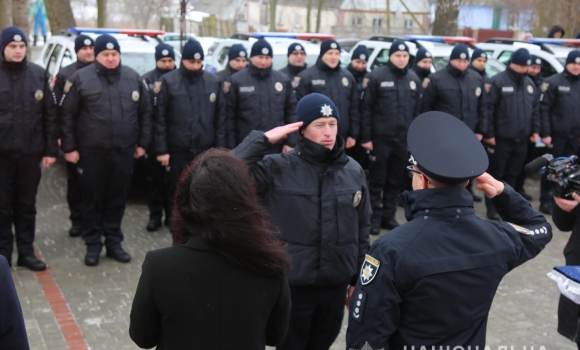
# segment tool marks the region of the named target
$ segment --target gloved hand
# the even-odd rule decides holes
[[[580,295],[577,295],[569,291],[568,291],[567,287],[568,287],[570,281],[568,280],[562,281],[562,279],[558,279],[558,287],[562,295],[563,295],[574,302],[575,303],[580,305]]]

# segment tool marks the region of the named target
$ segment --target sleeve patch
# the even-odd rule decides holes
[[[73,83],[68,80],[66,82],[63,90],[65,94],[69,93],[71,88],[73,85]]]
[[[542,83],[541,87],[541,91],[543,92],[547,91],[548,88],[550,84],[545,82],[543,83]]]
[[[516,231],[522,234],[530,236],[541,235],[545,235],[549,233],[549,230],[547,229],[545,225],[540,227],[532,228],[529,229],[512,223],[507,223]]]
[[[427,88],[428,87],[430,83],[430,79],[429,78],[425,78],[423,81],[422,86],[423,88]]]
[[[352,313],[351,314],[352,318],[357,322],[362,323],[363,314],[367,293],[358,287],[353,293],[351,297],[349,309]]]
[[[367,254],[365,257],[365,260],[361,268],[360,278],[362,285],[366,285],[370,283],[374,279],[377,274],[378,270],[380,266],[380,261]]]

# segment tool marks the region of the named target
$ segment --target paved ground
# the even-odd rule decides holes
[[[68,212],[65,197],[65,168],[62,159],[52,168],[44,171],[38,197],[37,245],[50,267],[50,271],[80,328],[81,333],[90,349],[136,349],[128,335],[128,322],[132,299],[140,275],[143,258],[148,250],[169,246],[171,242],[169,233],[165,228],[155,233],[149,233],[144,229],[148,216],[147,208],[141,196],[133,196],[128,206],[123,223],[123,228],[126,238],[124,246],[134,259],[128,264],[120,264],[104,257],[99,267],[86,267],[83,263],[85,250],[81,238],[70,238],[67,233],[69,227]],[[545,276],[553,266],[563,263],[562,250],[569,234],[556,231],[553,240],[539,257],[515,270],[506,277],[500,286],[490,314],[488,328],[488,345],[493,349],[498,349],[502,346],[514,346],[508,350],[532,349],[539,350],[542,345],[548,350],[573,350],[576,346],[556,333],[558,291],[556,285]],[[22,268],[15,267],[12,272],[21,302],[32,349],[67,349],[67,344],[49,301],[55,302],[43,292],[43,288],[34,273]],[[344,349],[346,324],[332,349]],[[538,181],[529,181],[528,191],[535,194],[539,192]],[[485,212],[482,204],[476,204],[477,215],[483,216]],[[399,208],[398,219],[404,223],[403,211]]]

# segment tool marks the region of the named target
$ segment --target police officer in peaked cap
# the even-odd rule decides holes
[[[145,167],[146,177],[146,184],[147,198],[149,210],[149,221],[146,228],[148,232],[152,232],[158,230],[164,222],[167,227],[170,225],[170,204],[167,199],[167,191],[165,178],[166,172],[166,167],[162,166],[157,160],[157,155],[152,146],[147,150]],[[156,68],[146,73],[142,78],[149,88],[150,100],[155,110],[157,103],[157,94],[161,86],[161,77],[166,74],[173,71],[176,67],[175,60],[175,54],[173,46],[165,43],[160,43],[155,49]],[[165,211],[165,219],[163,222],[163,214]]]
[[[94,40],[90,37],[86,35],[80,35],[75,38],[75,50],[77,57],[77,61],[61,69],[58,73],[55,79],[54,90],[59,105],[63,95],[63,91],[66,81],[77,71],[93,63],[95,59],[94,50]],[[70,218],[72,225],[69,234],[72,237],[77,237],[81,235],[82,198],[80,180],[78,172],[77,164],[67,162],[67,200],[70,212]],[[59,107],[59,117],[61,112]]]
[[[408,172],[413,178],[413,191],[406,192],[401,196],[408,222],[375,240],[362,266],[357,284],[349,303],[349,322],[346,341],[348,349],[395,349],[445,346],[484,349],[486,342],[486,327],[489,310],[501,279],[511,270],[538,255],[552,237],[551,226],[541,214],[532,209],[528,202],[507,184],[496,180],[485,172],[488,165],[488,157],[481,143],[470,128],[455,117],[441,112],[430,112],[418,116],[410,126],[407,140],[412,157]],[[475,214],[472,195],[466,190],[467,183],[475,178],[479,181],[477,188],[492,200],[504,221],[491,221],[478,218]]]

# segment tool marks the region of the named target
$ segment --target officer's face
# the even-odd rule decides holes
[[[156,62],[156,64],[157,68],[162,69],[171,70],[175,68],[175,61],[173,58],[169,57],[164,57],[166,58],[162,58]]]
[[[408,65],[410,56],[408,52],[404,51],[397,51],[390,56],[390,60],[397,68],[402,69],[404,68]]]
[[[417,63],[417,66],[423,69],[430,70],[432,65],[432,59],[430,58],[425,58],[423,59]]]
[[[188,59],[184,60],[182,60],[182,63],[187,70],[192,71],[199,71],[202,67],[203,63],[202,60]]]
[[[573,75],[578,76],[576,75],[580,75],[580,63],[570,63],[566,65],[566,69]]]
[[[118,67],[120,63],[120,54],[118,51],[114,50],[104,50],[97,55],[97,61],[106,68],[109,69],[114,69]]]
[[[479,70],[482,71],[485,69],[486,64],[487,60],[485,58],[479,57],[472,61],[472,65]]]
[[[329,49],[321,58],[324,63],[331,68],[333,68],[337,67],[340,62],[340,51],[337,49]]]
[[[258,55],[250,58],[251,64],[260,69],[265,69],[271,67],[272,63],[272,57],[271,57],[267,55]]]
[[[532,77],[536,77],[541,71],[541,65],[532,65],[528,67],[528,71],[527,74]]]
[[[523,74],[527,73],[528,67],[528,66],[517,65],[512,63],[510,63],[509,67],[513,70],[518,73]]]
[[[4,56],[7,62],[22,62],[26,55],[26,44],[23,42],[11,42],[5,47],[4,52]]]
[[[553,37],[556,38],[562,38],[562,34],[563,35],[561,31],[558,31],[554,33]]]
[[[90,63],[94,62],[95,58],[94,53],[94,46],[84,46],[79,50],[77,54],[77,58],[80,62],[85,63]]]
[[[351,61],[352,66],[358,71],[361,72],[365,71],[367,67],[367,60],[355,59]]]
[[[308,139],[319,144],[320,144],[329,149],[333,149],[336,141],[336,137],[338,129],[338,122],[336,118],[330,117],[323,117],[315,120],[305,128],[302,132],[303,136]]]
[[[304,51],[300,50],[296,50],[292,52],[288,58],[288,61],[291,65],[296,66],[302,67],[305,63],[306,55]]]
[[[467,59],[455,59],[450,61],[450,64],[457,69],[461,71],[465,71],[468,68],[469,62]]]
[[[245,69],[247,65],[247,59],[244,57],[237,57],[229,62],[230,67],[233,69],[238,71],[241,70]]]

